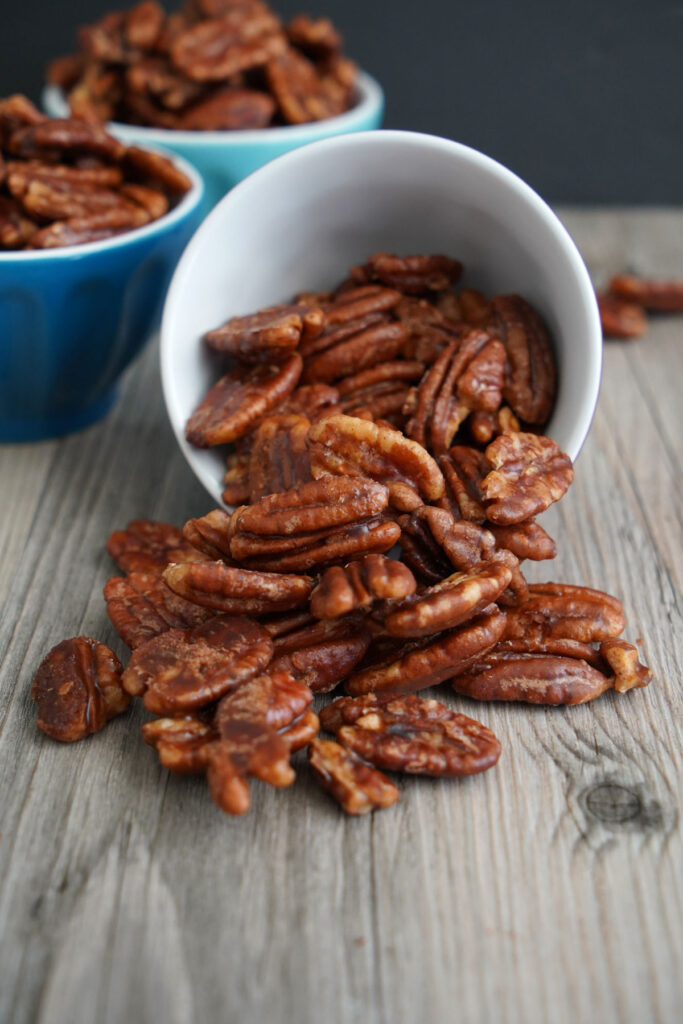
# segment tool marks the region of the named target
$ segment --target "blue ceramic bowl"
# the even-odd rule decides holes
[[[187,159],[200,171],[205,183],[205,206],[207,212],[234,186],[253,171],[277,157],[300,146],[328,137],[381,127],[384,110],[384,96],[380,85],[370,76],[361,72],[358,77],[357,96],[353,108],[341,115],[324,120],[301,125],[253,130],[218,131],[178,131],[110,122],[106,129],[126,144],[163,147]],[[68,107],[62,90],[55,86],[46,86],[42,99],[43,107],[50,116],[62,117],[68,115]]]
[[[59,436],[85,427],[105,415],[116,399],[118,378],[159,325],[164,298],[175,265],[201,217],[203,186],[198,173],[185,162],[176,158],[177,165],[192,179],[193,187],[167,215],[146,226],[104,241],[40,251],[0,252],[0,442],[30,441]]]

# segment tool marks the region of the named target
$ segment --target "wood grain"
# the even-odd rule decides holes
[[[656,678],[649,690],[563,711],[456,702],[491,727],[505,743],[500,767],[480,777],[457,782],[402,779],[402,799],[394,809],[360,821],[346,819],[312,781],[302,761],[296,786],[284,793],[254,784],[252,812],[243,820],[231,820],[214,809],[202,781],[168,778],[139,738],[139,707],[84,743],[63,747],[37,734],[29,692],[33,673],[46,650],[65,636],[89,632],[123,652],[106,619],[100,590],[113,569],[102,547],[110,531],[135,517],[181,522],[210,506],[177,450],[163,411],[154,348],[127,374],[122,401],[105,422],[77,436],[43,445],[0,449],[0,754],[0,1021],[58,1024],[221,1020],[243,1024],[390,1024],[462,1021],[468,1024],[551,1024],[678,1022],[683,1001],[683,845],[680,826],[683,732],[681,613],[683,529],[681,521],[683,320],[662,319],[638,342],[607,344],[599,410],[570,495],[543,520],[561,547],[556,563],[536,569],[536,577],[585,582],[624,597],[630,638],[640,637]],[[683,276],[683,213],[675,211],[562,211],[597,281],[622,268]]]

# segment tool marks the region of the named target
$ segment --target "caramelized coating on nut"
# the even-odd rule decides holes
[[[347,614],[360,608],[367,609],[375,602],[381,600],[395,600],[407,597],[415,592],[416,581],[409,567],[398,561],[390,559],[383,555],[372,554],[343,566],[336,566],[326,570],[311,596],[310,606],[312,614],[319,619],[333,619]]]
[[[347,814],[362,815],[378,809],[391,807],[399,798],[401,792],[383,773],[371,767],[345,747],[332,740],[315,739],[309,744],[308,755],[314,775],[323,788],[327,790],[340,805]]]

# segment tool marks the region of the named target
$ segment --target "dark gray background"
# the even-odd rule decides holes
[[[387,96],[386,126],[408,128],[447,136],[481,149],[511,167],[551,201],[626,203],[670,203],[683,202],[683,3],[663,0],[571,0],[560,4],[547,0],[471,0],[467,3],[435,0],[276,0],[272,4],[285,17],[303,10],[332,17],[347,39],[347,52],[382,82]],[[75,48],[75,28],[117,5],[101,0],[2,0],[0,26],[0,95],[22,90],[37,99],[47,59]],[[180,2],[167,2],[166,6],[174,10]]]

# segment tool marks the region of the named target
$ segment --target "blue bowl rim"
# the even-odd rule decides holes
[[[158,219],[140,227],[125,231],[108,239],[67,246],[38,250],[18,250],[0,251],[0,265],[20,262],[24,263],[58,261],[67,257],[76,258],[121,248],[131,243],[148,239],[155,235],[164,233],[178,224],[197,208],[203,199],[204,191],[204,184],[200,173],[189,161],[175,153],[155,144],[145,147],[168,158],[184,173],[191,179],[192,187],[171,210]]]
[[[378,81],[366,72],[359,70],[357,77],[358,100],[349,110],[337,116],[304,124],[260,129],[213,131],[193,131],[147,127],[118,122],[109,122],[107,128],[122,141],[142,138],[160,146],[176,144],[184,147],[221,146],[235,147],[246,145],[289,143],[296,145],[306,140],[313,141],[321,131],[332,134],[345,133],[353,130],[354,125],[362,125],[369,116],[384,108],[384,92]],[[43,109],[52,116],[65,116],[67,108],[64,92],[59,86],[45,85],[41,99]]]

